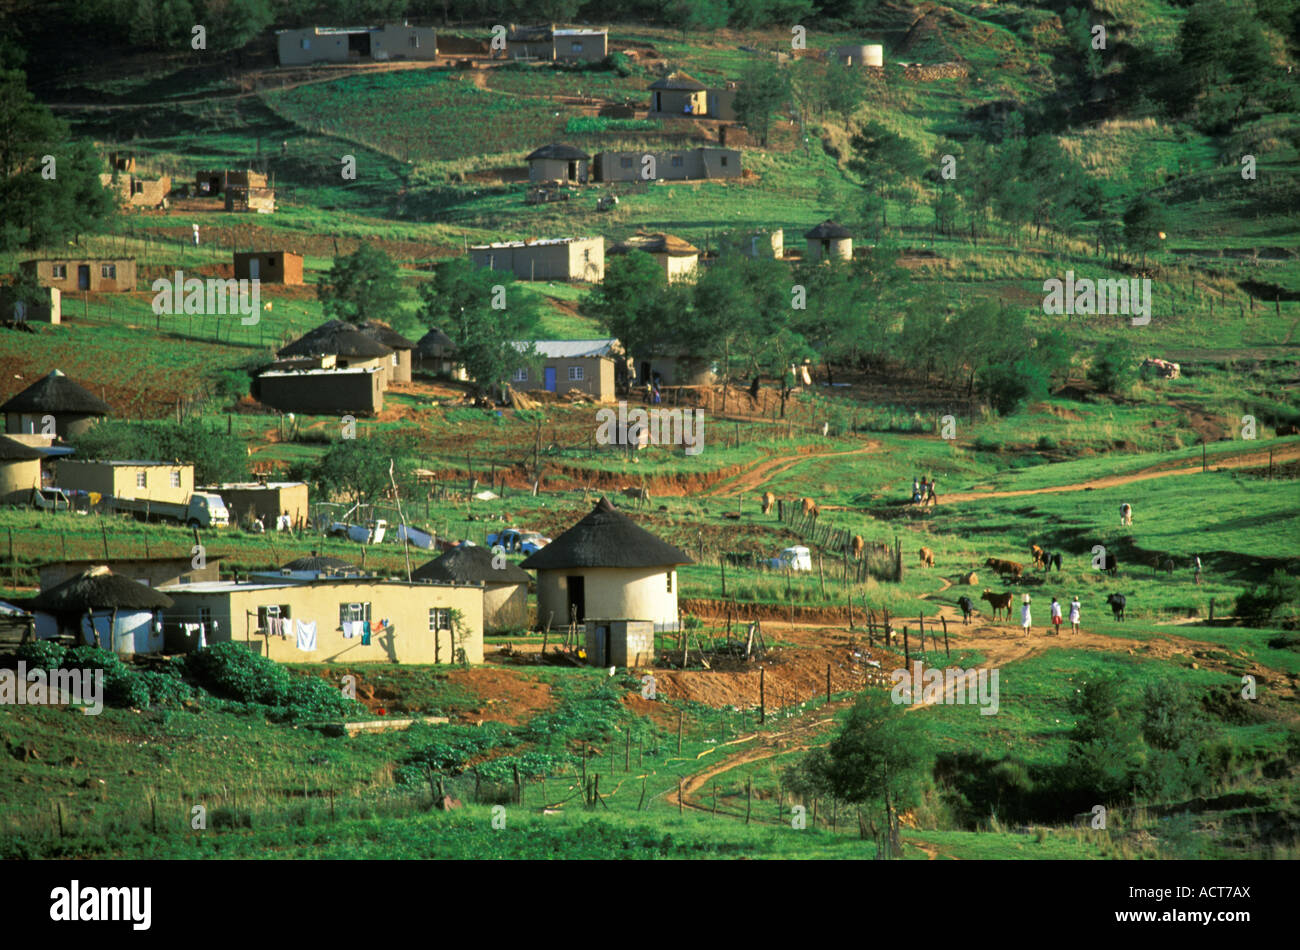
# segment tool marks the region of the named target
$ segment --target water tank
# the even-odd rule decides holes
[[[833,57],[837,62],[851,66],[872,66],[879,67],[883,66],[883,45],[862,45],[849,45],[836,48],[833,52]]]

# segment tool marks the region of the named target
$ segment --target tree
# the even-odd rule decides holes
[[[1165,209],[1158,201],[1142,194],[1130,204],[1123,215],[1125,245],[1131,253],[1141,252],[1141,267],[1146,268],[1146,254],[1160,246],[1161,236],[1167,227]]]
[[[809,755],[803,773],[812,787],[826,789],[839,800],[859,805],[877,803],[883,812],[890,852],[899,850],[898,809],[906,806],[908,796],[915,791],[915,780],[923,773],[926,759],[919,719],[905,713],[905,706],[893,703],[888,694],[864,692],[852,708],[844,725],[828,745],[824,755]]]
[[[765,147],[768,143],[772,115],[791,98],[790,78],[774,59],[764,58],[750,65],[744,72],[734,102],[734,107],[738,120],[758,136],[761,144]]]
[[[314,491],[322,498],[347,498],[358,504],[372,504],[391,492],[390,467],[401,455],[402,446],[390,444],[385,437],[371,439],[346,439],[333,444],[311,471]],[[407,467],[393,464],[394,476]]]
[[[1129,797],[1134,777],[1141,769],[1144,757],[1138,726],[1121,710],[1121,691],[1119,681],[1113,677],[1090,678],[1071,698],[1071,710],[1077,717],[1075,727],[1071,734],[1067,759],[1076,784],[1096,801],[1108,802]]]
[[[536,334],[538,319],[537,304],[510,275],[477,267],[464,258],[457,258],[438,267],[434,280],[421,287],[420,320],[427,325],[440,327],[456,343],[457,355],[481,395],[497,387],[501,392],[515,369],[536,367],[538,361],[534,346],[528,340]]]
[[[0,250],[60,244],[108,221],[114,215],[114,198],[99,183],[100,160],[90,142],[70,140],[67,126],[34,100],[26,87],[25,75],[19,70],[0,71]]]
[[[1097,348],[1086,376],[1101,392],[1116,394],[1125,392],[1136,375],[1136,357],[1132,347],[1127,341],[1115,339],[1106,342]]]
[[[924,160],[918,148],[909,140],[892,132],[885,125],[873,120],[861,126],[849,143],[854,156],[848,161],[848,168],[864,180],[864,184],[873,191],[880,205],[882,227],[888,227],[884,203],[905,180],[919,176]]]
[[[319,285],[318,294],[326,314],[332,318],[358,324],[371,320],[392,321],[394,312],[404,301],[405,294],[399,279],[396,265],[385,252],[370,244],[363,242],[353,254],[336,258],[324,281]]]
[[[154,460],[178,459],[194,465],[196,484],[242,481],[248,476],[248,458],[246,444],[236,436],[227,435],[223,429],[206,427],[197,421],[180,424],[172,422],[129,422],[122,420],[104,420],[72,439],[79,458],[132,458]]]
[[[666,12],[669,22],[681,30],[683,43],[687,40],[688,31],[701,32],[710,32],[726,26],[729,12],[725,0],[672,0],[667,4]]]
[[[648,347],[664,338],[664,328],[661,324],[664,307],[662,299],[668,287],[665,273],[653,256],[643,251],[635,250],[609,258],[603,280],[584,297],[579,310],[584,316],[597,320],[608,334],[620,340],[629,354],[644,353]]]

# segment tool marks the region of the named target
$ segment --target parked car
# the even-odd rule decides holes
[[[491,547],[500,544],[507,553],[518,551],[524,534],[514,527],[487,532],[486,539],[487,545]]]
[[[778,556],[764,561],[765,566],[773,570],[812,571],[812,566],[809,548],[802,546],[792,546],[782,550]]]
[[[550,543],[552,539],[543,536],[538,533],[532,532],[523,535],[519,544],[519,550],[526,555],[530,555],[536,552]]]
[[[72,510],[72,500],[62,488],[52,487],[50,488],[34,489],[32,495],[32,505],[38,509],[55,511],[66,510]]]
[[[384,519],[377,519],[369,524],[349,524],[342,522],[335,522],[330,526],[329,534],[338,537],[346,537],[361,544],[378,544],[383,541],[386,533],[387,523]]]

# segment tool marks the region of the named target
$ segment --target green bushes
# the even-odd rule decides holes
[[[1136,375],[1136,358],[1130,344],[1121,340],[1111,340],[1100,346],[1087,372],[1087,377],[1103,393],[1122,393],[1128,389]]]
[[[34,668],[103,671],[103,700],[105,705],[120,708],[146,708],[157,704],[176,703],[192,697],[195,691],[179,677],[179,670],[174,668],[165,673],[133,670],[115,654],[95,646],[83,645],[68,649],[53,641],[36,641],[21,645],[16,652],[18,658]]]
[[[565,131],[572,134],[593,133],[612,131],[647,131],[660,129],[663,123],[658,120],[640,119],[623,119],[598,116],[576,116],[568,120]]]
[[[214,695],[241,703],[271,707],[268,716],[276,720],[299,721],[318,719],[335,719],[361,711],[362,707],[323,680],[315,677],[294,678],[278,663],[257,655],[241,644],[229,642],[216,644],[206,650],[185,657],[185,675]]]
[[[1277,568],[1266,583],[1254,586],[1237,597],[1235,612],[1238,617],[1255,626],[1276,625],[1291,629],[1295,628],[1300,620],[1300,578]]]

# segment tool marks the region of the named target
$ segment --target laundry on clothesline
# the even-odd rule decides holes
[[[310,652],[316,650],[316,646],[317,626],[315,621],[305,622],[299,619],[297,622],[297,646],[299,650]]]

